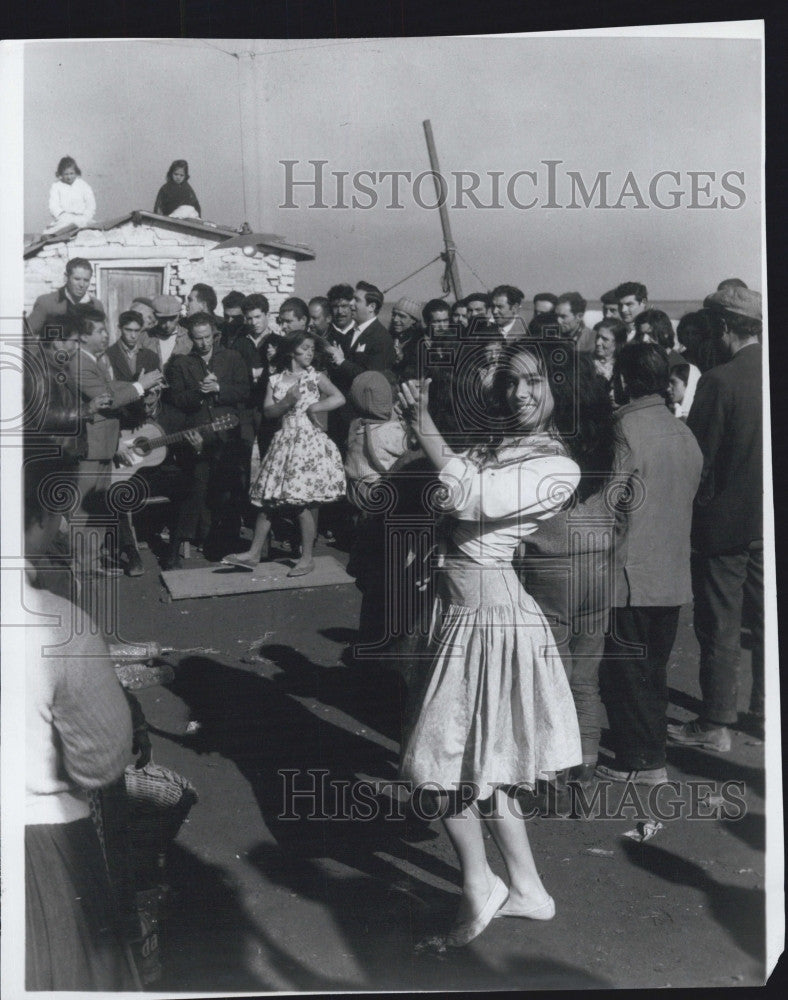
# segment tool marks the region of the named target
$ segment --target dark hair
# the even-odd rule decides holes
[[[216,332],[215,317],[210,313],[204,311],[200,311],[189,316],[185,320],[185,324],[190,336],[191,336],[194,330],[198,326],[202,326],[206,325],[210,327],[212,331]]]
[[[731,278],[722,280],[717,287],[717,291],[721,291],[730,288],[735,288],[748,289],[748,287],[742,279],[736,278]]]
[[[533,304],[535,308],[537,301],[549,301],[554,309],[559,300],[557,296],[552,293],[546,292],[541,292],[533,295]]]
[[[529,338],[542,339],[557,339],[561,338],[560,328],[554,312],[547,313],[538,313],[533,316],[528,325],[527,332]]]
[[[74,169],[77,176],[81,176],[81,171],[73,157],[65,156],[60,159],[57,167],[55,177],[60,178],[65,171],[70,168]]]
[[[83,268],[88,269],[92,274],[93,270],[92,264],[87,259],[79,257],[70,259],[66,264],[65,269],[66,275],[70,275],[76,268]]]
[[[615,360],[613,378],[615,383],[618,376],[622,376],[626,383],[626,391],[631,399],[637,399],[648,395],[657,394],[667,398],[669,374],[669,365],[666,351],[658,344],[632,341],[623,347]]]
[[[167,172],[167,180],[172,182],[173,178],[172,175],[176,169],[183,169],[185,173],[184,183],[189,180],[189,173],[188,162],[183,159],[179,159],[172,162]]]
[[[617,289],[612,289],[602,294],[600,298],[600,303],[603,305],[610,305],[618,303]]]
[[[587,304],[587,302],[579,292],[568,292],[562,294],[558,297],[556,305],[561,304],[568,304],[573,314],[577,315],[585,312]]]
[[[282,342],[278,346],[276,355],[273,362],[275,369],[279,372],[286,370],[290,365],[296,349],[307,340],[309,340],[316,344],[316,339],[315,335],[307,331],[296,331],[281,338]]]
[[[729,332],[735,337],[742,340],[754,337],[761,338],[762,334],[762,320],[749,317],[725,309],[721,311],[721,315]]]
[[[375,307],[375,314],[379,313],[384,301],[384,295],[378,287],[365,281],[359,281],[356,285],[356,291],[360,291],[364,292],[366,305]]]
[[[627,296],[634,296],[640,302],[647,300],[648,296],[647,290],[644,284],[636,282],[625,282],[616,286],[615,293],[616,303]]]
[[[92,331],[93,325],[102,324],[106,324],[106,317],[101,310],[93,308],[88,308],[80,311],[80,317],[82,321],[82,326],[80,330],[80,336],[89,335]]]
[[[264,353],[269,345],[270,344],[278,351],[285,339],[283,335],[275,331],[271,331],[264,335],[259,346],[260,350]]]
[[[730,359],[730,352],[722,341],[723,327],[720,314],[709,309],[704,308],[697,311],[685,314],[679,321],[676,333],[677,340],[685,349],[684,357],[689,362],[697,366],[702,373]]]
[[[527,353],[534,357],[548,381],[554,404],[552,422],[569,455],[581,468],[581,480],[576,493],[582,501],[600,489],[610,476],[613,465],[616,436],[612,413],[612,405],[606,380],[598,374],[590,354],[578,352],[567,346],[566,341],[521,339],[504,347],[493,381],[492,408],[496,414],[509,415],[507,395],[510,365],[516,356]]]
[[[327,298],[330,305],[333,305],[336,301],[344,300],[352,302],[354,298],[354,290],[352,286],[348,284],[338,284],[331,287],[327,294]]]
[[[648,324],[652,327],[652,331],[649,335],[653,341],[667,350],[673,349],[675,344],[675,337],[672,324],[667,314],[661,310],[655,309],[649,309],[637,315],[634,320],[634,324],[636,332],[634,340],[641,340],[640,327],[644,324]]]
[[[628,336],[628,328],[624,322],[615,318],[608,318],[600,321],[595,325],[593,329],[595,333],[603,329],[610,331],[613,335],[615,340],[615,350],[616,354],[627,342]]]
[[[245,296],[241,291],[233,290],[222,298],[222,305],[224,310],[231,308],[242,308]]]
[[[279,308],[279,315],[281,316],[283,312],[293,312],[295,319],[309,319],[309,312],[307,304],[304,300],[296,297],[292,297],[285,300]]]
[[[269,301],[265,295],[258,293],[253,293],[243,299],[241,306],[243,313],[246,314],[256,309],[260,310],[267,315],[270,310]]]
[[[118,326],[122,327],[130,323],[137,323],[141,326],[144,326],[144,319],[140,313],[134,310],[128,310],[120,313],[118,320]]]
[[[464,301],[466,306],[473,301],[482,301],[487,309],[491,309],[491,295],[485,292],[475,292],[465,296]]]
[[[669,375],[676,375],[686,386],[688,382],[690,366],[688,362],[679,362],[677,361],[670,365],[669,370]]]
[[[444,299],[435,298],[428,301],[424,306],[422,310],[422,316],[424,324],[427,328],[431,324],[433,315],[438,312],[444,311],[451,315],[451,306]]]
[[[502,295],[506,296],[509,306],[512,307],[521,304],[524,298],[524,294],[518,287],[504,284],[495,287],[490,294],[491,301],[496,297]]]
[[[314,305],[319,305],[323,312],[327,317],[330,313],[330,304],[328,298],[324,296],[316,296],[309,299],[308,306],[310,308]]]
[[[36,522],[41,523],[46,515],[52,513],[63,513],[62,505],[58,502],[62,495],[70,493],[74,485],[78,459],[76,455],[69,453],[57,454],[58,450],[57,442],[53,440],[47,442],[38,438],[35,443],[37,451],[43,444],[50,445],[54,456],[42,458],[38,453],[24,460],[23,473],[24,529],[28,529]]]
[[[205,303],[208,312],[214,313],[217,306],[217,296],[215,291],[210,285],[203,283],[197,283],[192,286],[191,292],[197,292],[201,300]]]
[[[153,303],[151,299],[145,297],[137,296],[132,301],[131,306],[138,303],[144,305],[153,310]]]
[[[85,328],[81,313],[73,313],[71,314],[51,314],[46,317],[39,339],[45,342],[56,340],[67,340],[74,336],[81,336]]]

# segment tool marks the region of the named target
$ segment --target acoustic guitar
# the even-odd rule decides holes
[[[207,430],[216,431],[229,430],[239,424],[239,417],[234,414],[226,414],[211,422],[166,435],[160,425],[149,421],[136,430],[125,430],[121,432],[120,443],[131,460],[131,465],[120,464],[113,467],[111,475],[113,483],[128,479],[143,468],[159,466],[165,459],[168,446],[186,438],[187,434],[194,430],[199,431]]]

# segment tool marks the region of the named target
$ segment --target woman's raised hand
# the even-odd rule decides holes
[[[431,379],[422,380],[409,380],[402,383],[397,395],[397,407],[403,418],[409,421],[417,420],[427,409]]]
[[[288,403],[291,409],[297,404],[300,398],[300,387],[299,383],[295,383],[288,391],[284,397],[284,401]]]

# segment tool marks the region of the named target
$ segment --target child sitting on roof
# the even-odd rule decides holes
[[[168,171],[166,183],[159,189],[153,210],[154,214],[183,218],[201,218],[201,211],[200,204],[194,191],[188,182],[189,178],[188,164],[186,160],[174,160]]]
[[[75,160],[69,156],[64,156],[59,162],[56,172],[56,180],[51,186],[49,198],[49,209],[53,219],[44,231],[44,235],[54,233],[73,225],[84,228],[95,220],[96,202],[92,189],[81,177],[81,172]]]

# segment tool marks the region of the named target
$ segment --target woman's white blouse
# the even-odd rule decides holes
[[[480,468],[466,458],[455,456],[439,472],[439,480],[446,488],[446,497],[440,499],[440,509],[458,520],[452,531],[452,541],[458,550],[476,562],[488,565],[511,560],[520,539],[536,530],[539,522],[555,514],[571,496],[580,481],[580,469],[574,461],[563,455],[541,455],[529,457],[527,452],[521,461],[511,462],[505,465]]]

